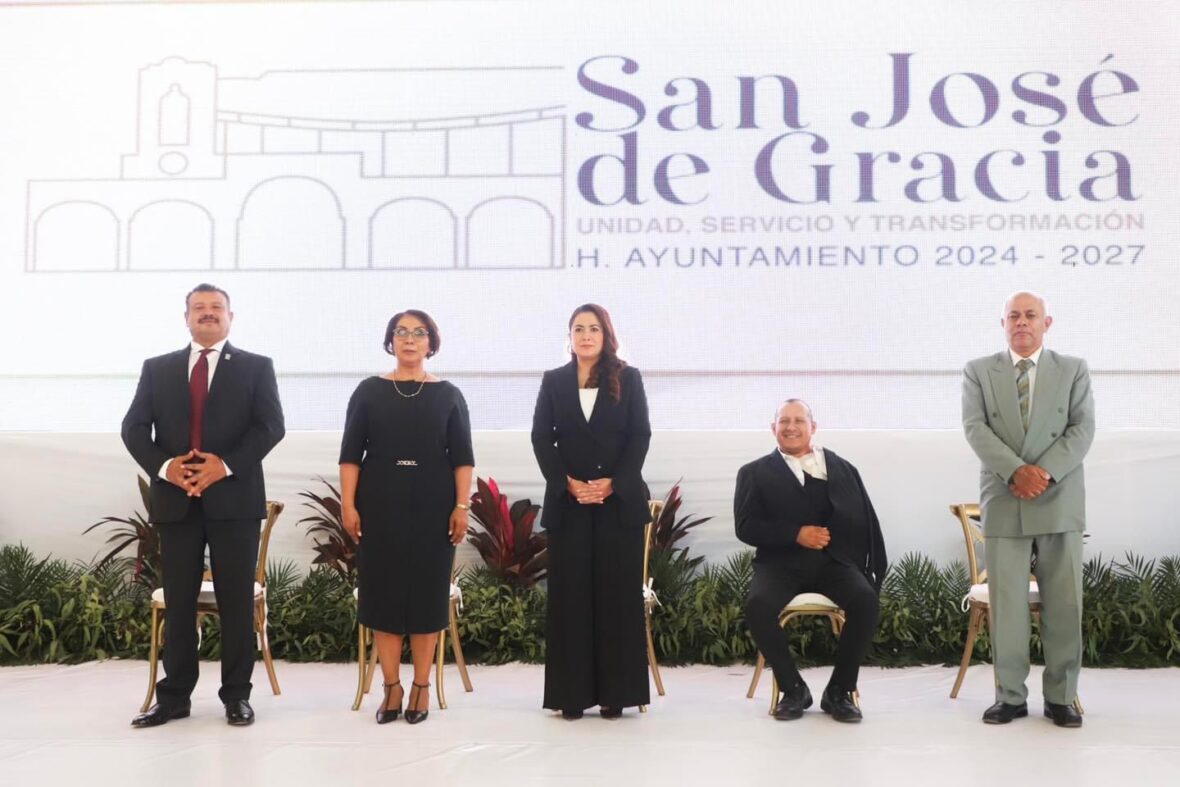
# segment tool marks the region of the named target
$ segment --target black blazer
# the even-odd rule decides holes
[[[742,541],[757,548],[755,561],[780,564],[788,569],[803,565],[820,553],[799,545],[796,539],[802,526],[815,523],[803,521],[809,508],[802,486],[777,450],[742,467],[738,472],[734,503],[736,535]],[[877,516],[856,468],[830,450],[824,449],[832,514],[828,524],[832,540],[825,551],[834,559],[863,571],[879,592],[887,566],[886,550]]]
[[[202,495],[204,514],[211,519],[264,519],[266,512],[262,459],[286,434],[272,359],[240,350],[227,342],[223,347],[210,388],[203,422],[203,449],[222,458],[233,474],[207,488]],[[151,522],[180,522],[188,511],[190,499],[182,489],[158,477],[161,466],[169,459],[189,452],[190,402],[188,367],[190,346],[181,350],[145,360],[134,399],[122,423],[122,438],[130,453],[151,480]]]
[[[640,372],[632,366],[621,371],[621,396],[618,402],[613,401],[606,386],[601,387],[588,423],[582,411],[578,391],[577,364],[572,361],[564,366],[545,372],[535,408],[531,435],[534,452],[546,483],[545,503],[542,515],[544,526],[549,529],[560,525],[561,514],[570,498],[566,486],[566,475],[582,481],[598,478],[611,478],[614,496],[618,496],[623,524],[643,525],[649,521],[648,490],[641,473],[650,442],[651,431],[645,394]]]

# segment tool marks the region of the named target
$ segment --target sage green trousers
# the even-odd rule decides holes
[[[1045,662],[1042,683],[1043,699],[1056,704],[1072,704],[1077,696],[1077,686],[1082,660],[1081,620],[1082,610],[1082,532],[1066,532],[1024,537],[986,537],[985,542],[994,665],[996,680],[996,700],[1011,704],[1026,702],[1028,692],[1025,682],[1029,673],[1031,621],[1029,606],[1029,568],[1034,542],[1037,550],[1037,562],[1033,572],[1038,584],[1041,602],[1041,637]]]

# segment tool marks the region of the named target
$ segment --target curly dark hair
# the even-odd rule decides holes
[[[617,356],[618,342],[611,318],[605,308],[598,304],[588,303],[576,308],[569,319],[568,327],[571,331],[578,314],[591,313],[596,317],[603,330],[603,346],[601,354],[587,381],[587,388],[605,387],[614,402],[621,400],[621,378],[622,370],[627,367],[627,363]],[[571,358],[576,360],[576,355],[571,351]],[[605,386],[600,383],[601,378],[605,378]]]

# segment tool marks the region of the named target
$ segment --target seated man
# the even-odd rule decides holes
[[[778,445],[773,452],[740,468],[734,502],[736,534],[741,541],[757,548],[753,577],[746,607],[747,623],[759,648],[771,666],[783,694],[773,713],[777,720],[798,719],[813,700],[793,661],[786,632],[777,624],[780,612],[798,593],[815,592],[829,597],[846,613],[846,622],[839,640],[834,671],[821,699],[821,708],[839,722],[859,722],[863,717],[853,698],[860,666],[870,646],[878,619],[879,592],[886,568],[886,555],[879,522],[856,468],[833,452],[811,444],[817,427],[808,404],[791,398],[778,407],[772,426]]]

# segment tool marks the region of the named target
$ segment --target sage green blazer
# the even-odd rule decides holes
[[[981,462],[980,484],[984,534],[989,537],[1015,537],[1085,530],[1085,499],[1083,461],[1095,434],[1094,404],[1086,361],[1044,349],[1037,367],[1029,427],[1026,433],[1020,415],[1015,372],[1008,350],[973,360],[965,366],[962,390],[962,418],[966,439]],[[1042,466],[1053,478],[1047,491],[1032,501],[1016,499],[1007,486],[1013,472],[1024,463]]]

